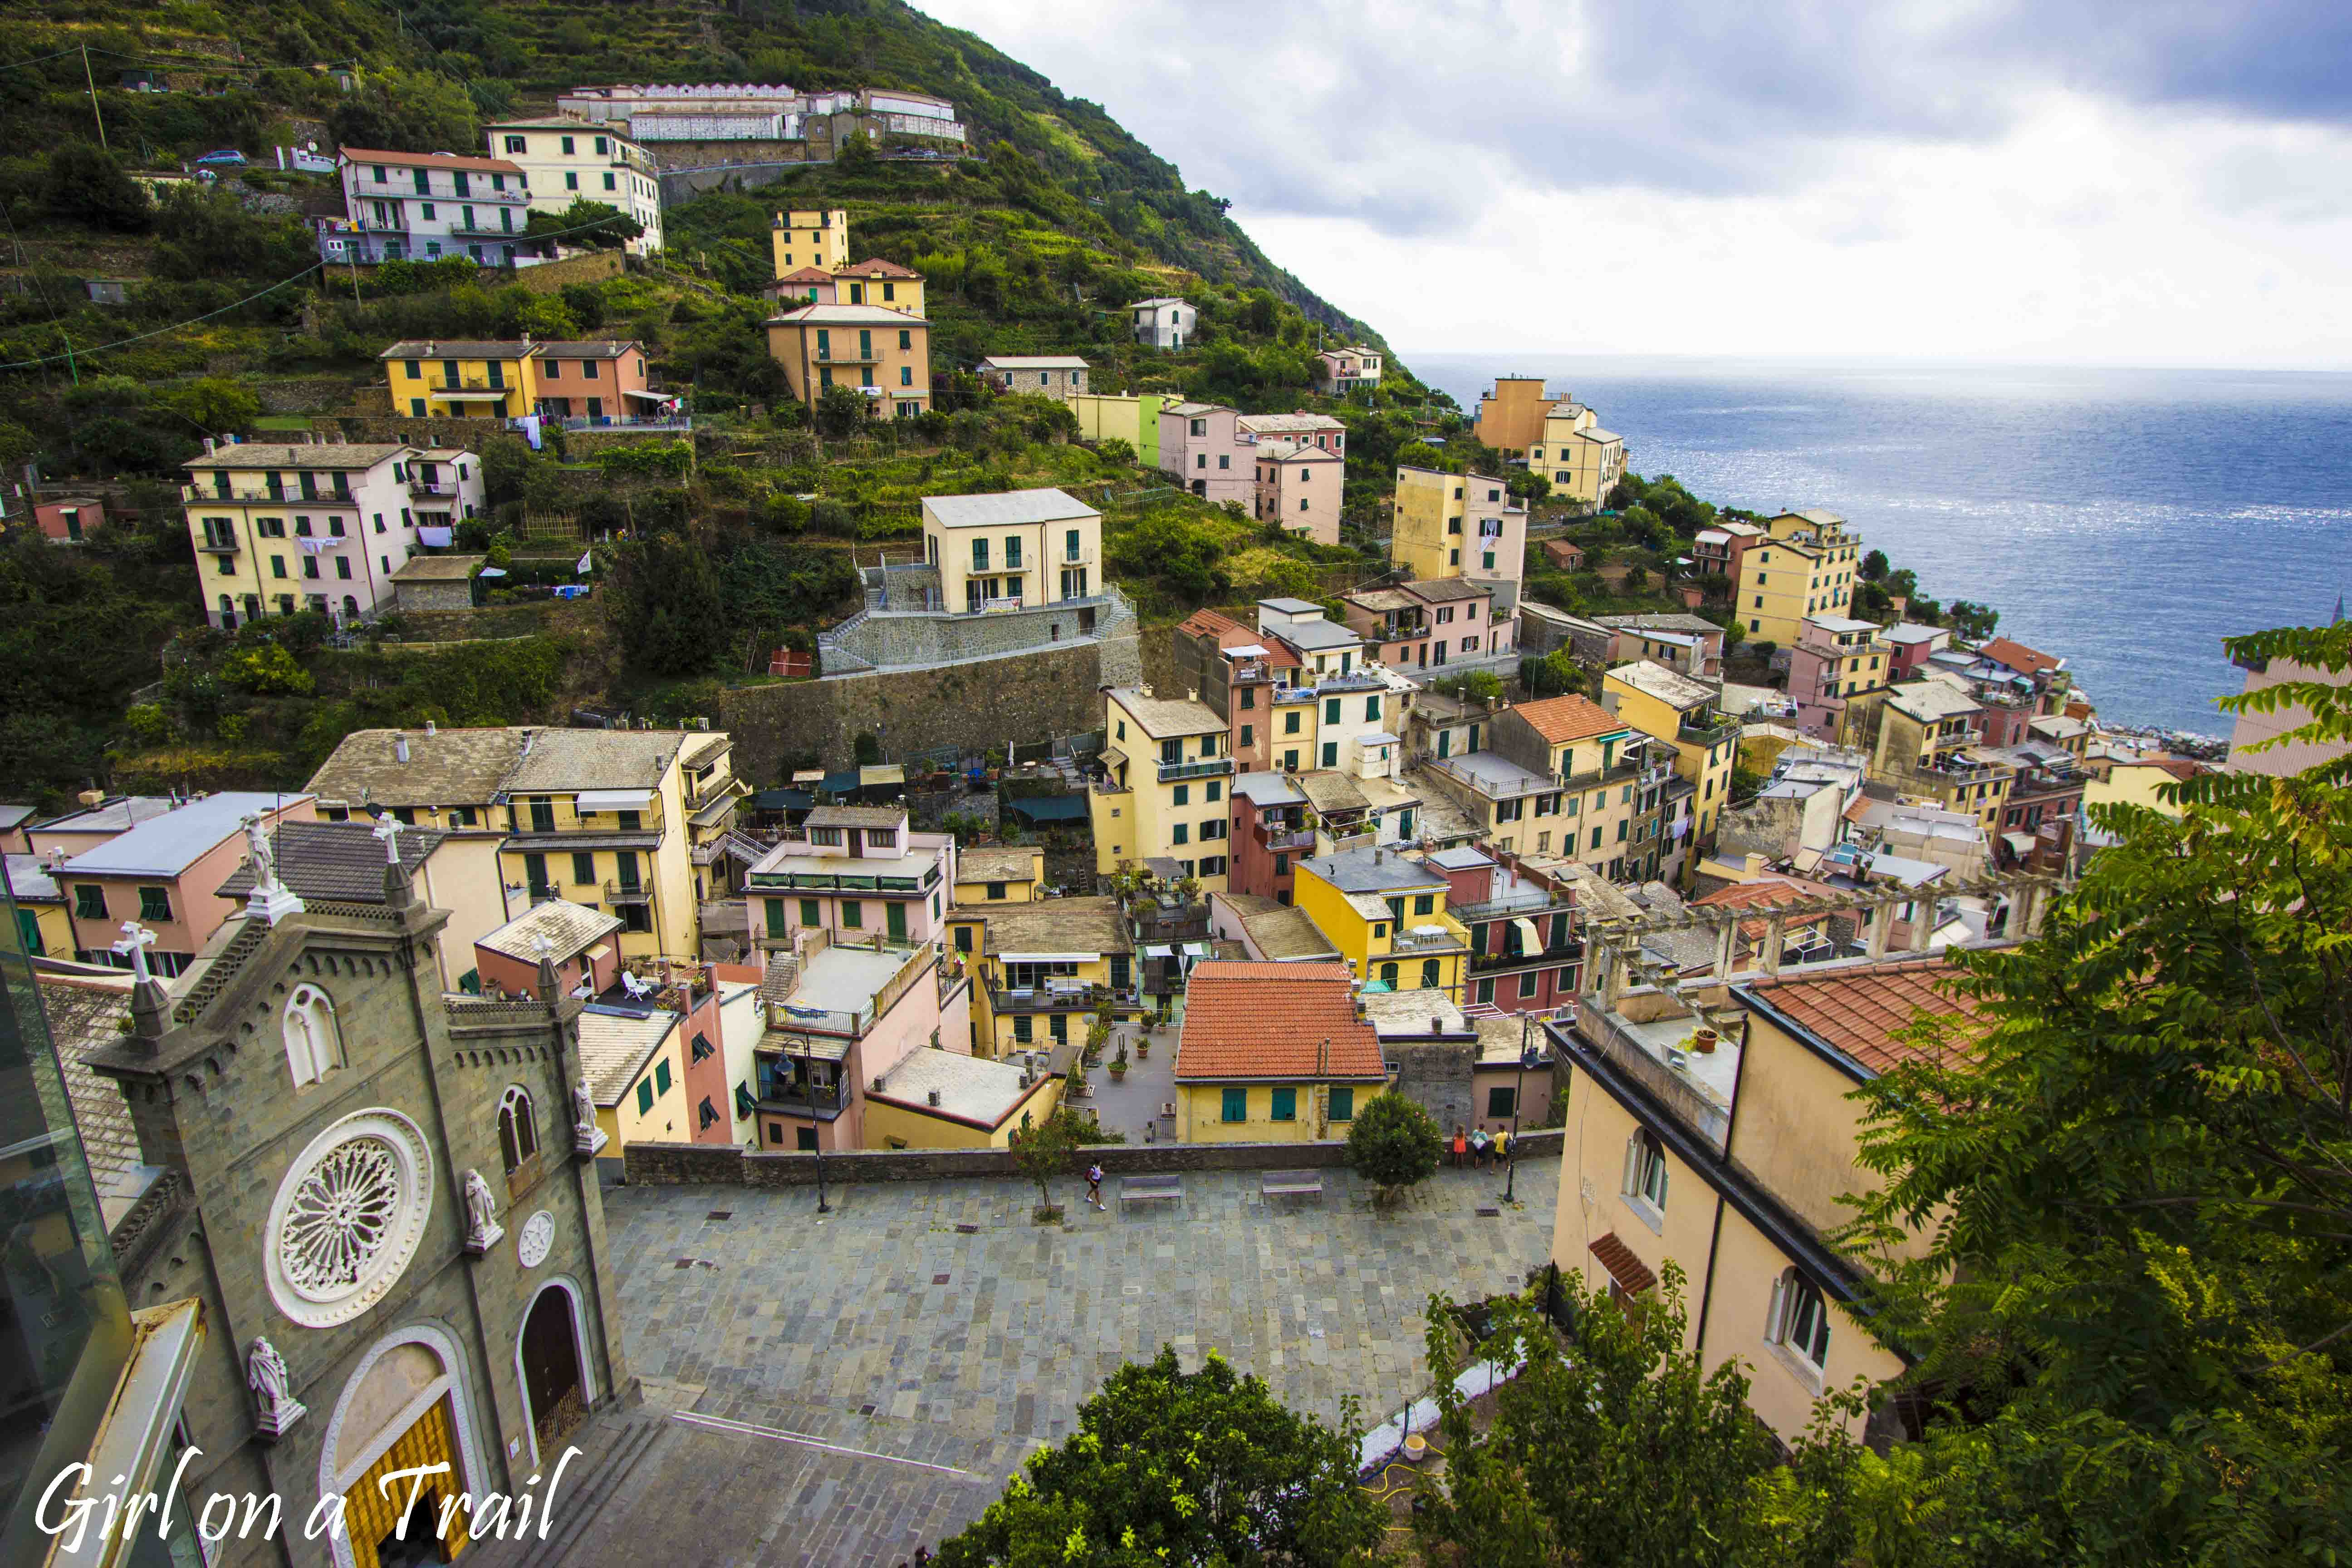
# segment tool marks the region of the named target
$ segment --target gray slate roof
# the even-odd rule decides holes
[[[279,879],[301,899],[374,904],[383,901],[386,862],[383,842],[376,837],[372,822],[286,822],[273,834]],[[402,828],[397,840],[402,866],[412,877],[447,835],[437,830]],[[248,859],[216,889],[219,896],[241,900],[252,891],[255,878]]]

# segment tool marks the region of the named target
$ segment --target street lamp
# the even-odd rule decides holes
[[[1518,1153],[1519,1131],[1526,1072],[1539,1064],[1539,1053],[1528,1037],[1533,1015],[1523,1015],[1522,1045],[1515,1084],[1513,1126],[1507,1158],[1507,1190],[1504,1195],[1506,1203],[1515,1201],[1516,1163]]]
[[[807,1104],[813,1139],[813,1151],[816,1157],[817,1183],[819,1189],[818,1214],[829,1214],[823,1156],[823,1130],[817,1116],[817,1096],[813,1069],[813,1041],[806,1036],[793,1037],[803,1049],[798,1058],[802,1067],[803,1093]],[[834,1089],[837,1104],[840,1086],[837,1080]]]

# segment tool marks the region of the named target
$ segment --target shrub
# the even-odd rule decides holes
[[[1360,1109],[1350,1126],[1347,1142],[1348,1163],[1358,1174],[1378,1184],[1381,1203],[1393,1202],[1403,1189],[1426,1179],[1439,1168],[1443,1142],[1436,1123],[1422,1106],[1398,1093],[1384,1091]]]

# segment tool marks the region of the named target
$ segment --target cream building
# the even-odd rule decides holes
[[[644,147],[607,127],[568,118],[499,121],[484,128],[490,153],[521,167],[529,184],[530,210],[558,216],[580,199],[611,205],[642,225],[643,234],[625,246],[629,254],[648,255],[663,248],[662,200],[656,162]]]
[[[481,459],[469,452],[394,444],[271,444],[231,442],[187,462],[182,497],[208,622],[220,628],[307,609],[348,621],[372,616],[394,595],[392,579],[432,530],[477,515],[484,503]]]
[[[1104,591],[1100,512],[1057,489],[1046,488],[990,494],[926,497],[921,500],[926,561],[940,573],[942,605],[966,613],[1034,608],[1063,601],[1092,598]]]
[[[1512,600],[1524,572],[1527,514],[1501,479],[1403,467],[1398,468],[1393,495],[1394,521],[1391,558],[1416,580],[1468,577],[1513,584]]]
[[[1685,1002],[1648,988],[1588,998],[1573,1026],[1546,1026],[1576,1073],[1580,1111],[1569,1117],[1552,1252],[1555,1264],[1629,1307],[1647,1300],[1670,1259],[1685,1273],[1685,1344],[1708,1370],[1735,1359],[1749,1365],[1751,1411],[1789,1443],[1804,1432],[1820,1396],[1861,1378],[1874,1385],[1900,1376],[1908,1363],[1873,1332],[1864,1278],[1829,1238],[1853,1215],[1843,1196],[1871,1189],[1878,1179],[1858,1161],[1862,1106],[1850,1097],[1858,1087],[1924,1052],[1900,1035],[1916,1014],[1962,1015],[1964,1005],[1937,988],[1949,971],[1940,961],[1909,960],[1735,984],[1696,1016]],[[1916,1258],[1927,1250],[1927,1237],[1915,1234],[1899,1251]],[[1870,1432],[1856,1417],[1853,1436]]]
[[[1643,733],[1674,748],[1675,773],[1695,787],[1696,837],[1702,846],[1712,838],[1717,819],[1728,801],[1741,725],[1722,713],[1718,689],[1644,659],[1606,672],[1600,700],[1608,710]]]
[[[1755,541],[1741,555],[1735,608],[1746,622],[1749,638],[1787,647],[1798,641],[1804,618],[1824,612],[1842,611],[1850,603],[1861,552],[1861,540],[1836,513],[1816,509],[1780,514],[1768,521],[1766,537]]]
[[[1234,772],[1225,721],[1199,700],[1160,698],[1145,686],[1106,690],[1104,776],[1088,793],[1097,874],[1103,876],[1157,858],[1173,859],[1182,875],[1197,879],[1203,891],[1224,890],[1228,870],[1228,788]]]
[[[1599,426],[1591,410],[1577,404],[1561,404],[1548,411],[1538,439],[1528,450],[1529,470],[1550,479],[1552,498],[1571,500],[1584,506],[1597,508],[1623,477],[1627,462],[1623,437]]]

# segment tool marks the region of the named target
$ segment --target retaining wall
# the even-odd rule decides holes
[[[815,1185],[819,1156],[807,1152],[750,1151],[732,1146],[639,1142],[626,1147],[624,1156],[625,1180],[632,1184],[707,1184],[764,1187]],[[1344,1141],[1309,1142],[1095,1145],[1081,1149],[1071,1174],[1099,1163],[1108,1177],[1142,1173],[1335,1167],[1347,1163]],[[1022,1173],[1009,1151],[992,1150],[861,1151],[823,1155],[825,1180],[845,1184],[967,1179],[1021,1179]],[[1558,1158],[1565,1133],[1556,1131],[1524,1132],[1517,1142],[1525,1159]]]

